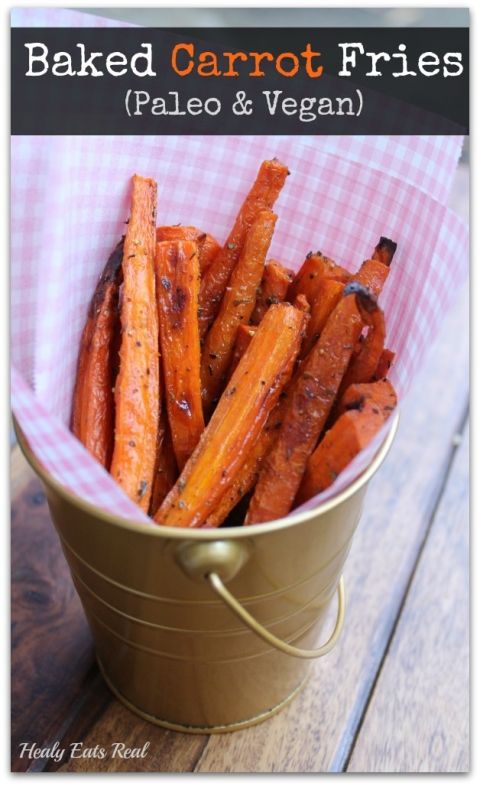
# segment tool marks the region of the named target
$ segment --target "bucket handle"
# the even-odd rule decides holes
[[[335,627],[329,639],[319,648],[310,650],[298,648],[278,638],[269,631],[254,618],[229,591],[218,574],[213,572],[208,573],[205,577],[213,590],[239,619],[257,635],[267,643],[287,655],[304,659],[314,659],[325,655],[333,649],[341,633],[343,627],[345,614],[345,596],[343,575],[341,576],[337,587],[338,607]]]
[[[338,607],[335,627],[328,641],[319,648],[310,650],[298,648],[276,637],[255,619],[226,587],[224,582],[232,579],[249,559],[249,548],[245,542],[226,539],[203,542],[188,541],[180,544],[175,553],[176,560],[181,568],[190,578],[199,582],[207,581],[214,592],[242,622],[264,641],[287,655],[304,659],[313,659],[323,656],[333,649],[343,628],[345,613],[345,596],[343,576],[341,576],[337,587]]]

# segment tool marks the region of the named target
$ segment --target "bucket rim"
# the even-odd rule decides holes
[[[396,412],[392,417],[392,422],[387,435],[370,463],[362,473],[344,489],[330,499],[311,509],[268,522],[246,526],[219,528],[190,528],[151,524],[145,524],[106,511],[73,492],[54,478],[52,474],[42,466],[33,452],[14,414],[13,417],[14,428],[19,445],[27,461],[46,486],[56,493],[66,501],[86,513],[100,519],[106,523],[135,532],[140,535],[182,540],[195,540],[204,541],[238,539],[263,535],[292,527],[328,512],[351,497],[370,480],[380,467],[389,452],[398,428],[400,413]]]

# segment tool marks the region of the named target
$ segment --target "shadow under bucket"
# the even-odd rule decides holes
[[[309,660],[330,652],[340,634],[344,615],[344,595],[341,574],[361,512],[367,486],[391,447],[399,422],[395,415],[388,435],[368,468],[349,487],[316,509],[266,524],[218,529],[183,529],[139,524],[108,514],[69,492],[40,466],[16,423],[18,441],[28,461],[43,481],[52,518],[93,635],[100,669],[111,690],[128,708],[155,724],[184,732],[207,733],[234,731],[264,720],[283,707],[300,690],[308,675]],[[326,644],[313,650],[333,595],[338,594],[337,622]]]

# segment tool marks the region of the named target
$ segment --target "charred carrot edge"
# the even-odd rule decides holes
[[[250,325],[245,325],[243,324],[238,326],[235,341],[231,362],[227,376],[228,379],[230,379],[240,360],[244,354],[255,334],[258,326]]]
[[[314,448],[329,414],[363,324],[357,303],[358,298],[370,298],[370,293],[363,287],[347,285],[344,296],[331,314],[320,337],[301,367],[289,390],[285,413],[275,444],[265,459],[248,511],[245,524],[253,524],[277,519],[287,515],[290,510],[304,473],[308,458]]]
[[[352,384],[346,389],[339,403],[338,414],[342,415],[345,411],[354,409],[358,410],[362,410],[367,407],[380,410],[385,413],[386,418],[397,405],[397,396],[394,388],[390,381],[386,379],[380,380],[368,383]]]
[[[184,468],[179,479],[155,515],[155,520],[161,524],[183,527],[197,527],[203,524],[228,490],[257,440],[270,413],[276,404],[286,380],[289,376],[299,350],[304,317],[302,312],[287,304],[278,304],[271,307],[265,316],[246,352],[240,361],[227,388],[223,394],[194,452]]]
[[[379,296],[381,292],[389,274],[389,267],[377,259],[370,259],[364,261],[356,273],[352,275],[352,280],[356,281],[360,284],[367,287],[371,290],[375,297]]]
[[[301,267],[289,287],[287,293],[287,299],[292,303],[296,295],[300,294],[304,294],[312,307],[319,291],[320,284],[324,278],[331,278],[345,284],[350,279],[351,275],[348,271],[318,251],[315,253],[309,251]]]
[[[318,291],[311,308],[311,316],[306,329],[306,335],[302,345],[300,356],[303,359],[310,351],[320,336],[323,329],[330,315],[342,296],[343,288],[343,284],[335,279],[323,278],[320,283]]]
[[[394,352],[386,348],[382,352],[374,376],[374,380],[381,380],[387,376],[395,358],[395,352]]]
[[[182,469],[198,442],[204,427],[200,381],[200,345],[197,316],[199,283],[200,275],[197,243],[193,241],[164,241],[157,244],[155,263],[156,286],[162,363],[165,383],[165,396],[172,441],[178,467]]]
[[[173,225],[157,227],[156,232],[156,238],[157,242],[177,240],[190,240],[196,242],[198,246],[200,273],[203,275],[211,263],[213,259],[220,250],[221,246],[212,235],[201,230],[194,226]]]
[[[304,476],[295,501],[297,505],[301,504],[327,488],[334,482],[340,473],[371,440],[381,427],[387,418],[384,412],[367,407],[362,410],[353,410],[345,412],[326,433],[316,450],[309,458]]]
[[[262,162],[255,181],[237,216],[233,227],[224,246],[214,258],[203,277],[200,291],[199,306],[200,336],[203,338],[218,312],[222,298],[232,272],[242,252],[246,234],[259,211],[263,209],[271,209],[279,195],[289,173],[287,167],[274,158],[273,160]]]
[[[175,483],[178,476],[178,471],[174,453],[170,430],[166,413],[166,406],[163,402],[160,413],[158,442],[157,445],[157,454],[155,464],[152,494],[151,498],[149,514],[153,515],[161,504]]]
[[[369,327],[368,333],[361,344],[358,352],[352,359],[342,381],[339,395],[342,395],[349,385],[357,383],[366,383],[372,380],[378,365],[384,348],[385,334],[385,324],[384,315],[382,310],[378,305],[365,314],[365,322]]]
[[[134,174],[131,214],[125,239],[122,265],[123,271],[123,288],[121,310],[122,337],[120,351],[120,366],[115,388],[115,436],[111,474],[131,499],[137,503],[144,511],[148,511],[151,494],[156,451],[160,397],[159,392],[158,325],[154,268],[156,202],[156,182]]]
[[[372,258],[381,262],[388,267],[390,266],[397,248],[397,244],[388,238],[382,236],[375,248]]]
[[[262,280],[253,312],[250,320],[253,325],[258,325],[271,304],[280,302],[286,299],[287,290],[294,277],[294,272],[285,267],[275,260],[269,260],[265,266]]]
[[[98,283],[90,304],[87,321],[82,334],[73,404],[72,421],[72,431],[96,460],[108,469],[110,464],[113,449],[114,427],[114,403],[113,388],[115,377],[115,338],[120,329],[119,310],[119,287],[122,273],[123,239],[116,247],[110,256]]]
[[[225,293],[217,316],[207,335],[203,348],[201,362],[201,381],[203,406],[205,414],[209,414],[220,395],[226,382],[228,368],[231,362],[238,325],[248,323],[255,304],[256,291],[261,281],[266,257],[273,234],[277,217],[274,213],[268,210],[260,210],[246,235],[243,251],[232,273],[228,287]]]

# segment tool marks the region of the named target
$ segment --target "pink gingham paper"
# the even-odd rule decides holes
[[[122,233],[129,211],[130,177],[135,171],[158,181],[158,223],[192,223],[209,230],[223,242],[262,159],[276,156],[289,165],[291,174],[276,205],[279,218],[270,254],[297,268],[308,251],[319,249],[353,271],[369,255],[381,234],[397,240],[398,248],[382,298],[388,326],[388,346],[398,354],[391,376],[401,398],[405,394],[456,288],[467,273],[468,239],[465,226],[437,199],[428,194],[418,183],[420,166],[406,168],[409,180],[392,175],[392,162],[408,158],[406,138],[389,138],[387,166],[385,138],[337,139],[333,147],[331,138],[221,137],[15,137],[12,141],[12,361],[18,373],[13,377],[13,408],[19,423],[36,456],[61,484],[102,509],[143,522],[147,518],[128,500],[104,470],[96,464],[68,431],[79,341],[91,295],[109,253]],[[358,475],[378,447],[378,438],[338,479],[320,499],[328,498]],[[454,170],[460,146],[448,139],[444,149],[446,171]],[[422,144],[412,140],[412,156],[427,156],[440,143]],[[425,166],[430,180],[437,171],[439,184],[446,180],[438,159],[435,170]],[[358,160],[362,149],[369,154],[365,161]],[[347,154],[342,157],[342,140]]]
[[[11,315],[12,407],[19,424],[40,464],[64,487],[103,510],[138,522],[151,523],[68,431],[78,347],[89,301],[106,258],[123,232],[129,209],[130,176],[135,172],[157,179],[159,223],[190,223],[207,229],[223,241],[262,160],[276,156],[287,163],[292,173],[275,208],[280,216],[270,254],[296,269],[310,249],[322,251],[353,271],[369,256],[380,235],[390,236],[399,245],[382,298],[388,325],[388,346],[398,353],[391,378],[403,399],[456,289],[468,273],[468,234],[465,226],[446,206],[461,147],[461,138],[452,136],[248,137],[16,137],[12,138],[11,273]],[[124,26],[117,22],[63,9],[13,9],[13,26]],[[306,510],[346,487],[369,464],[389,425],[340,476],[331,488],[301,507]]]

